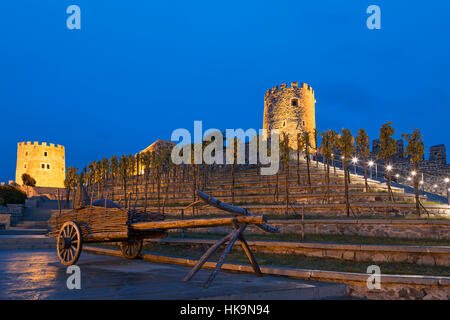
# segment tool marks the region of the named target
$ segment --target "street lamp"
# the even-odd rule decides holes
[[[449,184],[450,180],[448,177],[444,179],[445,183],[446,183],[447,197],[447,202],[450,206],[450,196],[449,191],[450,191],[448,187],[448,182]]]
[[[358,162],[358,158],[354,157],[352,158],[352,162],[354,166],[354,172],[356,176],[356,163]]]
[[[372,179],[372,168],[374,164],[374,163],[371,159],[368,163],[368,165],[370,169],[370,179]]]

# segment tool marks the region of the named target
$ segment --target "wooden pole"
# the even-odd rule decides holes
[[[207,280],[203,285],[203,288],[208,288],[214,279],[217,275],[226,259],[232,248],[235,242],[247,226],[247,224],[243,224],[239,229],[235,229],[232,234],[232,236],[228,244],[221,257],[217,263],[215,268]]]
[[[245,224],[260,224],[266,221],[265,220],[264,216],[259,216],[245,217],[240,216],[236,217],[219,218],[199,219],[175,220],[156,221],[144,222],[137,222],[130,225],[130,228],[134,230],[164,229],[196,228],[200,227],[221,226],[233,225],[234,223]]]
[[[190,280],[201,268],[210,256],[222,245],[231,238],[234,232],[234,231],[229,234],[215,243],[215,244],[208,249],[198,261],[197,263],[181,281],[186,282]]]
[[[262,277],[262,273],[258,264],[256,260],[253,255],[253,254],[244,237],[243,234],[240,234],[239,238],[241,245],[251,264],[253,268],[253,269],[258,277]]]

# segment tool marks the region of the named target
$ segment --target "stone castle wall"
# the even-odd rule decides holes
[[[45,142],[40,143],[38,142],[19,142],[17,152],[16,179],[16,183],[22,186],[22,174],[27,173],[36,180],[36,187],[48,187],[63,188],[64,186],[65,172],[65,150],[64,146],[56,145],[52,143],[48,144]]]
[[[297,149],[297,134],[306,130],[310,135],[311,146],[315,147],[314,135],[315,123],[315,101],[314,90],[304,82],[299,87],[297,82],[292,82],[290,87],[285,84],[281,84],[279,88],[276,86],[266,91],[265,98],[263,128],[269,131],[273,129],[278,129],[281,137],[284,131],[289,135],[291,148]]]

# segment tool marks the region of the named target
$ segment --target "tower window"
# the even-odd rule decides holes
[[[28,152],[27,153],[26,151],[25,156],[28,156]]]
[[[302,121],[302,125],[305,126],[305,121]]]
[[[282,126],[283,127],[287,126],[286,125],[286,121],[283,121]]]
[[[47,169],[50,169],[50,164],[47,164]]]
[[[48,153],[46,152],[44,152],[44,156],[47,157],[48,155]]]
[[[291,101],[291,105],[294,106],[298,106],[298,99],[292,99]]]
[[[24,169],[26,169],[27,168],[27,164],[25,163],[24,165]]]
[[[41,164],[41,168],[44,169],[45,169],[45,164]]]

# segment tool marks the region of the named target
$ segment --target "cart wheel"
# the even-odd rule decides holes
[[[139,256],[142,249],[143,244],[143,240],[141,239],[134,238],[130,238],[126,241],[122,241],[120,245],[121,251],[124,257],[128,259],[134,259],[138,257]]]
[[[64,223],[60,230],[57,240],[57,251],[58,257],[60,261],[63,265],[68,266],[72,265],[76,263],[80,255],[82,248],[82,241],[81,232],[76,223],[71,221],[67,221],[69,222]]]

